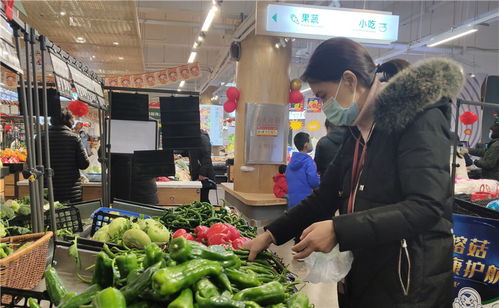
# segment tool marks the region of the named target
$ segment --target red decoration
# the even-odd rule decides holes
[[[236,110],[237,106],[236,102],[232,100],[228,99],[224,104],[224,108],[225,112],[230,113],[231,113]]]
[[[292,90],[289,95],[289,103],[295,104],[303,102],[304,98],[303,94],[298,90]]]
[[[78,117],[81,117],[86,115],[87,113],[88,115],[89,110],[88,106],[85,103],[78,100],[77,100],[70,102],[67,108],[71,111],[72,114]]]
[[[462,113],[459,120],[465,125],[470,125],[474,123],[478,120],[478,115],[473,112],[469,111]]]
[[[240,96],[240,91],[235,87],[229,87],[226,91],[226,95],[228,99],[235,102],[235,101],[239,100]]]
[[[13,8],[14,0],[2,0],[3,5],[4,3],[4,8],[5,14],[7,18],[8,21],[11,21],[13,18]]]
[[[10,124],[6,124],[4,127],[5,131],[7,131],[7,132],[11,130],[12,128],[12,126]]]

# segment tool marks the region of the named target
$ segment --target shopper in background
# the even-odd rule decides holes
[[[298,132],[294,138],[294,144],[299,152],[294,152],[292,156],[286,172],[286,179],[288,186],[288,208],[292,208],[299,204],[304,199],[311,194],[313,189],[319,186],[320,181],[315,163],[308,153],[313,152],[313,146],[309,134],[302,132]]]
[[[267,247],[273,242],[280,246],[301,232],[301,241],[291,249],[298,252],[294,259],[308,257],[313,251],[330,252],[338,243],[340,251],[353,251],[353,264],[345,280],[338,285],[340,307],[357,308],[383,308],[418,307],[433,308],[450,307],[453,287],[452,255],[453,251],[452,224],[453,201],[449,173],[451,101],[460,93],[464,80],[463,71],[460,65],[448,59],[427,59],[417,66],[404,69],[384,86],[380,81],[387,65],[376,66],[365,48],[356,42],[343,38],[333,38],[322,43],[315,51],[302,78],[309,83],[314,94],[325,102],[323,110],[329,121],[335,125],[349,126],[342,148],[322,179],[320,187],[311,196],[266,227],[266,231],[244,246],[251,250],[249,260],[254,259],[256,253]],[[341,215],[333,217],[338,209]]]
[[[485,149],[470,149],[469,151],[470,155],[482,157],[479,160],[475,160],[474,164],[478,167],[482,169],[482,178],[493,179],[499,181],[499,123],[495,123],[490,129],[490,134],[489,136],[491,140]]]
[[[278,173],[274,176],[273,177],[274,185],[273,189],[274,195],[278,198],[287,198],[288,192],[288,186],[286,180],[286,175],[285,175],[287,167],[286,165],[280,165],[278,171]]]
[[[210,203],[209,197],[209,193],[210,189],[216,189],[216,184],[214,185],[215,176],[215,172],[212,164],[211,153],[211,149],[212,147],[209,135],[205,130],[201,130],[201,143],[199,149],[189,151],[189,166],[191,178],[194,181],[201,181],[203,186],[201,189],[201,202],[206,202]]]
[[[325,122],[325,126],[327,131],[327,135],[322,137],[319,141],[316,146],[315,157],[314,159],[317,165],[317,169],[320,176],[324,176],[323,175],[331,162],[332,162],[339,150],[343,141],[346,129],[343,127],[337,127],[332,124],[326,118]]]
[[[63,109],[60,114],[51,117],[51,125],[49,129],[50,163],[54,173],[52,177],[54,193],[54,199],[63,203],[70,203],[82,201],[82,189],[79,170],[83,170],[89,167],[89,159],[79,136],[71,130],[74,124],[73,116],[67,109]],[[46,161],[45,152],[45,144],[42,139],[42,150],[43,160]]]

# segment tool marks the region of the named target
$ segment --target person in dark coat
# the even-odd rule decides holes
[[[316,150],[314,159],[316,163],[318,173],[322,177],[326,170],[335,157],[339,150],[343,141],[344,136],[346,131],[344,127],[336,127],[332,124],[326,119],[325,122],[325,126],[327,131],[327,135],[322,137],[318,142],[316,146]]]
[[[205,130],[201,130],[201,143],[199,149],[189,151],[189,166],[191,178],[194,181],[200,181],[203,183],[203,187],[201,191],[200,201],[210,203],[209,196],[209,192],[211,185],[207,180],[215,181],[215,173],[212,162],[211,155],[211,147],[212,147],[209,135]]]
[[[79,136],[70,129],[74,124],[73,116],[67,109],[63,109],[59,115],[51,116],[51,125],[49,128],[49,136],[50,156],[51,166],[54,172],[53,177],[54,199],[62,203],[70,203],[82,201],[82,189],[79,170],[83,170],[89,167],[90,162],[81,140]],[[42,144],[44,160],[46,162],[43,139]]]
[[[291,249],[297,252],[295,259],[307,257],[314,251],[329,252],[338,244],[340,251],[353,251],[353,264],[344,282],[338,285],[340,308],[391,308],[414,307],[434,308],[451,307],[453,284],[452,198],[449,163],[451,139],[450,130],[451,102],[459,93],[464,81],[463,69],[460,65],[448,59],[429,59],[399,73],[383,86],[379,80],[383,67],[377,68],[364,47],[348,39],[334,38],[322,43],[313,54],[303,77],[310,85],[315,95],[326,102],[324,112],[333,124],[350,126],[342,148],[324,176],[319,189],[297,206],[266,227],[266,231],[243,246],[250,251],[250,260],[273,242],[280,245],[301,233],[301,241]],[[338,209],[341,215],[334,216]]]
[[[499,123],[495,123],[490,129],[490,137],[491,141],[488,143],[486,148],[482,149],[470,149],[469,152],[471,155],[480,157],[481,159],[475,160],[474,164],[478,167],[482,169],[482,178],[489,179],[493,179],[499,181]]]

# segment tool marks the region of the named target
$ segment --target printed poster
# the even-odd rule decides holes
[[[211,142],[213,146],[221,146],[224,144],[223,131],[223,117],[224,113],[223,106],[215,105],[200,105],[200,125],[201,129],[207,131],[210,137]]]
[[[314,113],[320,113],[322,108],[322,104],[320,99],[318,98],[309,98],[307,101],[307,112]]]

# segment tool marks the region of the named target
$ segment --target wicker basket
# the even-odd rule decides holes
[[[21,250],[15,252],[11,255],[0,260],[0,286],[3,286],[20,289],[32,289],[39,283],[42,278],[45,268],[49,241],[53,235],[52,231],[44,233],[38,233],[1,238],[0,243],[15,243],[21,245],[30,241],[34,241],[29,246]]]

